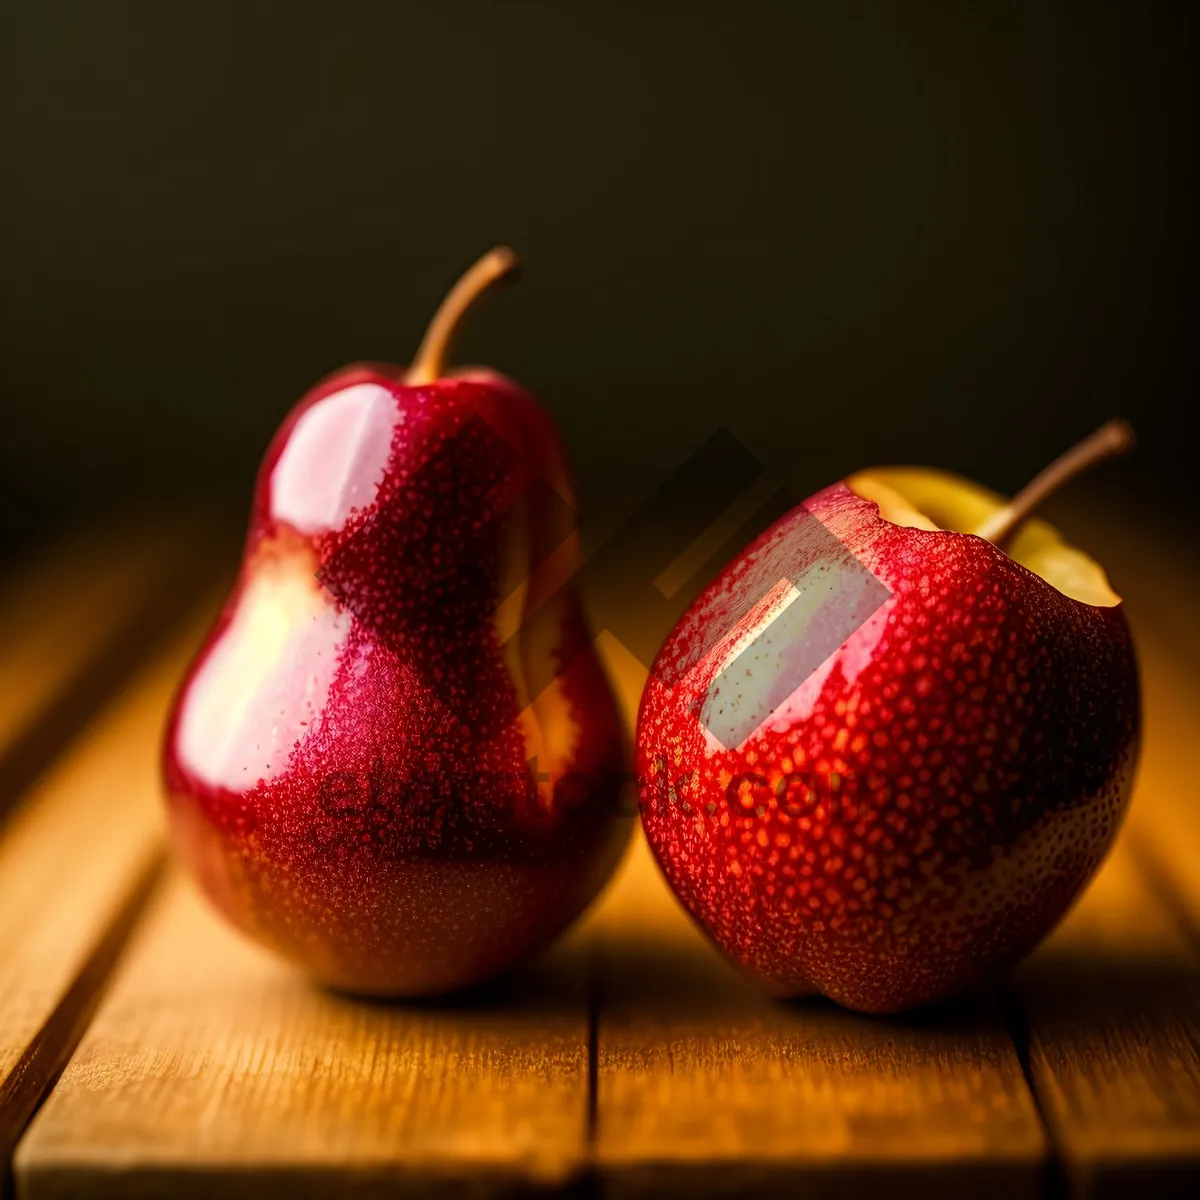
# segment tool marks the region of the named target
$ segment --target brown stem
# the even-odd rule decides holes
[[[494,248],[477,261],[457,282],[442,302],[430,323],[413,361],[404,377],[405,383],[412,385],[428,384],[441,377],[453,339],[465,316],[483,294],[496,284],[513,276],[519,265],[516,254],[506,246]]]
[[[1007,504],[992,514],[973,532],[1002,548],[1018,527],[1046,498],[1064,484],[1096,464],[1127,452],[1134,444],[1134,433],[1127,421],[1113,418],[1044,469]]]

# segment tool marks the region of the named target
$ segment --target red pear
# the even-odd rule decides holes
[[[567,580],[578,549],[572,522],[574,501],[564,449],[547,415],[520,386],[488,370],[442,371],[447,345],[464,312],[486,287],[511,273],[516,259],[503,249],[482,258],[445,300],[412,367],[356,366],[327,378],[300,401],[274,437],[258,477],[241,571],[222,614],[185,678],[168,723],[164,760],[170,825],[177,849],[217,908],[237,926],[329,985],[373,994],[420,995],[476,983],[540,949],[582,911],[610,873],[630,830],[615,799],[626,764],[626,738],[579,603]]]
[[[1124,446],[1127,430],[1115,422],[1041,477],[1012,504],[965,480],[916,468],[869,472],[820,491],[746,547],[697,600],[662,647],[642,697],[636,741],[645,831],[664,874],[684,906],[724,952],[779,994],[821,993],[853,1009],[887,1013],[938,1000],[970,987],[1030,950],[1060,918],[1105,856],[1127,806],[1139,737],[1139,692],[1132,639],[1123,608],[1100,567],[1027,512],[1046,491],[1082,466]]]

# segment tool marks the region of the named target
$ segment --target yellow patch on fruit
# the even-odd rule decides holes
[[[897,525],[936,531],[941,530],[970,534],[1007,503],[1002,495],[951,473],[922,468],[880,468],[854,474],[846,480],[847,487],[856,494],[879,505],[881,518]],[[1018,526],[1004,552],[1071,599],[1097,607],[1113,607],[1121,602],[1100,565],[1088,555],[1070,545],[1053,525],[1033,516]]]

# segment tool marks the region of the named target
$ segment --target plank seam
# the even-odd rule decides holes
[[[602,946],[593,946],[587,958],[587,1044],[586,1052],[587,1082],[586,1124],[583,1161],[574,1179],[567,1182],[562,1189],[563,1200],[596,1200],[604,1193],[595,1153],[598,1128],[599,1051],[599,1024],[602,1005],[605,956]]]
[[[166,851],[161,846],[152,853],[122,900],[111,925],[103,932],[44,1025],[31,1040],[0,1089],[0,1149],[3,1171],[0,1175],[0,1198],[15,1194],[12,1165],[14,1152],[23,1134],[50,1093],[89,1026],[142,913],[165,873]]]
[[[587,1016],[588,1026],[587,1053],[587,1123],[586,1136],[589,1159],[596,1142],[598,1121],[599,1047],[599,1020],[601,1005],[602,967],[599,956],[594,954],[590,961]]]
[[[1045,1200],[1061,1200],[1071,1194],[1066,1159],[1033,1072],[1031,1060],[1031,1026],[1010,980],[999,987],[999,999],[1003,1022],[1014,1048],[1022,1075],[1046,1141],[1046,1153],[1042,1170],[1043,1176],[1041,1193]]]

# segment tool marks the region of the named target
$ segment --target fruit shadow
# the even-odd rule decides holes
[[[774,996],[702,937],[660,939],[631,932],[603,946],[600,974],[600,1010],[611,1007],[625,1014],[719,1024],[747,1019],[778,1024],[800,1023],[832,1031],[869,1021],[892,1029],[959,1034],[977,1028],[984,1013],[993,1019],[1000,1010],[993,989],[983,986],[942,1002],[897,1014],[866,1014],[854,1012],[817,993],[794,997]]]
[[[587,948],[568,942],[550,948],[529,963],[513,968],[487,981],[455,990],[422,997],[371,996],[332,988],[321,989],[340,1002],[364,1005],[372,1009],[431,1014],[504,1014],[519,1013],[543,1016],[577,1016],[587,1010],[590,958]]]
[[[1190,1029],[1200,1008],[1200,960],[1139,954],[1118,955],[1099,949],[1046,946],[1025,962],[991,982],[943,1001],[892,1015],[855,1013],[818,994],[796,997],[774,997],[702,937],[657,936],[632,929],[607,939],[570,937],[531,962],[481,984],[426,998],[368,997],[330,990],[340,1000],[386,1010],[451,1014],[523,1014],[574,1017],[587,1010],[624,1020],[641,1019],[720,1025],[747,1021],[800,1025],[833,1034],[868,1022],[885,1031],[952,1037],[977,1033],[986,1027],[1006,1026],[1021,1050],[1026,1047],[1029,1020],[1043,1019],[1076,1027],[1113,1024],[1132,1029],[1184,1021]]]

